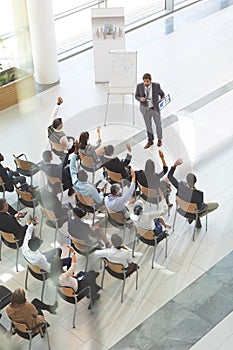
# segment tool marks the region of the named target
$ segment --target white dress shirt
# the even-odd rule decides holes
[[[76,278],[72,277],[72,276],[75,271],[76,267],[76,263],[72,263],[70,268],[65,272],[60,275],[59,278],[59,282],[61,286],[72,287],[74,290],[76,292],[78,288],[78,282]]]
[[[110,262],[122,264],[126,269],[131,262],[132,262],[132,258],[130,252],[127,250],[122,248],[120,249],[114,248],[116,247],[110,247],[112,248],[108,248],[101,250],[99,250],[95,251],[95,253],[98,257],[103,258],[107,258]]]

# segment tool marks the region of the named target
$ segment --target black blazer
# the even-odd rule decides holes
[[[1,163],[0,166],[0,176],[5,184],[4,187],[5,185],[5,190],[9,192],[13,192],[14,191],[14,187],[12,179],[8,176],[7,172],[4,167],[3,167]],[[2,187],[0,185],[0,191],[3,191]]]
[[[105,158],[105,160],[103,166],[108,170],[118,173],[121,173],[123,179],[125,179],[129,177],[129,173],[126,171],[125,166],[126,168],[129,164],[132,158],[132,156],[131,155],[127,153],[127,155],[125,159],[123,160],[121,160],[117,157],[111,158],[113,159]]]
[[[152,82],[152,101],[156,112],[160,113],[159,104],[159,97],[163,98],[165,95],[163,91],[160,86],[160,84]],[[145,87],[144,83],[141,83],[137,85],[137,86],[135,94],[135,98],[139,101],[141,106],[147,107],[147,102],[142,102],[139,100],[143,97],[145,97]]]
[[[12,233],[14,234],[17,239],[22,240],[23,240],[25,234],[28,226],[29,225],[21,226],[15,217],[9,213],[1,212],[0,213],[0,229],[5,232]]]
[[[173,175],[175,170],[175,167],[171,167],[171,168],[168,174],[168,178],[177,190],[177,191],[176,195],[181,199],[188,202],[192,203],[196,203],[199,210],[202,206],[204,206],[203,197],[203,192],[199,190],[190,188],[187,186],[186,182],[183,181],[179,182],[177,180]],[[184,213],[180,208],[180,214],[188,218],[193,218],[193,214]]]

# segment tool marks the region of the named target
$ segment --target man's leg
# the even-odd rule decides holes
[[[153,117],[156,128],[156,131],[158,140],[160,140],[161,142],[162,138],[162,130],[161,121],[161,117],[159,113],[155,111],[153,111]]]
[[[141,107],[140,109],[144,119],[146,127],[147,133],[148,141],[152,141],[154,140],[154,136],[152,126],[152,114],[149,112],[152,112],[144,107]]]
[[[206,206],[204,210],[203,209],[203,213],[202,211],[199,216],[201,217],[206,215],[206,214],[211,212],[217,209],[219,205],[217,202],[209,202],[205,204],[207,205]]]

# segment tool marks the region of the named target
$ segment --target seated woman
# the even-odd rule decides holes
[[[100,134],[100,127],[97,127],[97,140],[96,145],[92,145],[89,143],[89,134],[87,131],[80,134],[78,146],[79,150],[79,154],[80,153],[87,156],[92,156],[94,161],[98,168],[99,167],[102,165],[101,155],[105,154],[104,153],[104,148],[100,146],[102,142]]]
[[[52,314],[56,314],[56,309],[58,305],[56,301],[54,305],[49,305],[44,303],[38,299],[33,299],[33,302],[28,302],[25,296],[25,292],[22,288],[18,288],[13,292],[12,297],[11,303],[6,308],[6,312],[8,316],[13,322],[17,322],[24,323],[31,329],[40,323],[44,321],[44,316],[42,310],[46,310]]]
[[[72,287],[75,292],[79,292],[83,289],[89,286],[91,288],[91,292],[92,304],[90,302],[88,309],[91,309],[91,306],[94,306],[95,302],[100,298],[98,291],[102,288],[96,284],[96,279],[100,273],[96,273],[93,269],[85,273],[79,271],[79,274],[75,274],[76,266],[76,257],[74,249],[70,246],[68,246],[72,254],[72,260],[71,267],[64,273],[61,263],[59,259],[55,260],[51,263],[51,276],[54,283],[65,287]],[[80,299],[88,294],[86,290]]]
[[[68,137],[67,137],[62,129],[63,127],[63,123],[62,118],[57,118],[57,115],[59,110],[59,106],[63,103],[63,99],[60,97],[57,98],[57,104],[54,109],[51,117],[52,117],[53,121],[51,125],[48,128],[48,138],[51,142],[63,145],[64,151],[68,151],[69,154],[73,152],[74,150],[74,138],[70,136]],[[57,154],[56,150],[55,150],[54,154]]]
[[[165,197],[167,205],[172,208],[173,204],[169,202],[169,196],[171,191],[171,187],[169,182],[162,180],[161,182],[160,179],[167,173],[168,169],[168,168],[165,161],[163,152],[159,149],[159,155],[162,161],[163,166],[163,170],[159,173],[155,173],[155,166],[154,162],[150,159],[147,160],[145,166],[145,170],[140,170],[136,172],[137,182],[144,187],[148,188],[153,189],[161,190]]]

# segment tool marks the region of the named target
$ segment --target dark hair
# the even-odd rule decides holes
[[[111,145],[106,146],[104,148],[105,154],[106,156],[110,156],[113,155],[114,151],[114,147]]]
[[[197,180],[196,176],[192,173],[188,173],[190,174],[187,174],[186,179],[189,187],[193,187],[195,184]]]
[[[0,211],[2,211],[3,210],[5,205],[7,202],[5,198],[0,198]]]
[[[48,128],[48,137],[50,137],[54,130],[55,129],[57,129],[62,123],[62,118],[56,118],[55,120],[54,118],[52,125],[51,124]]]
[[[121,188],[119,184],[114,184],[110,187],[110,191],[112,195],[115,195],[119,193]]]
[[[86,212],[82,209],[78,207],[77,207],[73,209],[74,214],[79,218],[80,218],[80,219],[86,215]]]
[[[138,216],[142,213],[143,209],[141,205],[136,205],[134,208],[134,214]]]
[[[111,238],[111,241],[114,247],[118,249],[120,249],[122,245],[122,238],[117,234],[113,234]]]
[[[86,182],[88,180],[88,176],[86,171],[82,170],[80,170],[77,175],[79,181],[84,182]]]
[[[49,150],[47,150],[42,153],[42,157],[45,162],[49,162],[52,158],[52,152]]]
[[[16,289],[14,292],[13,291],[11,302],[11,306],[14,307],[16,305],[20,305],[26,302],[25,291],[21,288]]]
[[[144,80],[145,79],[149,79],[151,82],[152,78],[151,75],[149,73],[145,73],[142,78]]]
[[[36,251],[41,245],[43,241],[40,238],[36,237],[32,237],[28,242],[28,246],[31,251]]]
[[[153,160],[152,159],[148,159],[146,162],[145,167],[145,172],[146,176],[150,176],[151,177],[155,175],[155,165]]]
[[[86,148],[89,137],[89,133],[86,131],[87,132],[83,132],[80,134],[79,141],[79,147],[80,149],[84,149]]]

